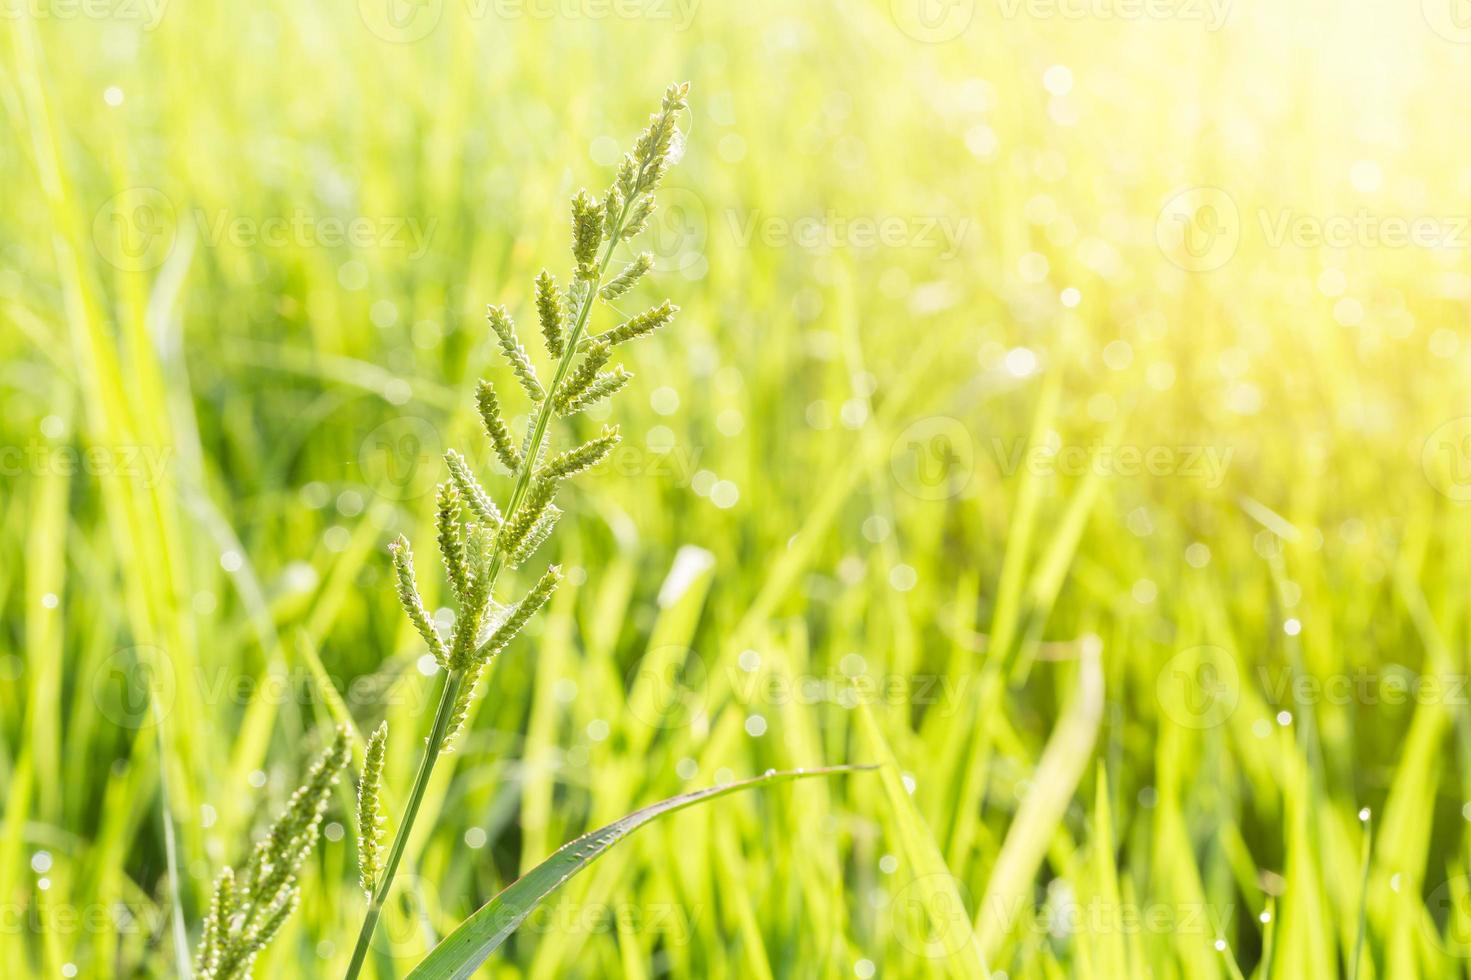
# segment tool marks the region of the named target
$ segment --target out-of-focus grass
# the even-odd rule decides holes
[[[0,60],[0,487],[0,975],[172,976],[174,899],[194,925],[213,869],[242,855],[339,705],[361,726],[423,727],[436,689],[393,602],[383,544],[400,529],[423,538],[439,450],[454,445],[494,467],[474,428],[468,386],[495,367],[480,316],[487,301],[530,315],[530,278],[566,254],[565,198],[594,185],[669,79],[694,81],[687,153],[651,242],[683,323],[637,352],[637,396],[618,407],[630,444],[577,493],[555,548],[574,574],[548,617],[495,668],[470,735],[435,780],[377,951],[378,976],[400,975],[461,917],[564,841],[658,797],[770,769],[892,759],[901,772],[779,789],[674,817],[569,884],[487,968],[493,976],[796,977],[977,975],[980,961],[1016,977],[1316,977],[1350,973],[1363,915],[1362,977],[1461,976],[1468,942],[1467,499],[1471,497],[1466,139],[1453,112],[1471,61],[1447,4],[1269,4],[1128,6],[1009,3],[521,5],[67,4],[43,0],[7,10]],[[340,973],[361,911],[345,805],[304,886],[304,906],[259,965],[260,976]],[[389,787],[403,793],[418,746],[404,737],[389,752]],[[1362,807],[1375,814],[1367,894],[1361,886]],[[179,895],[167,875],[165,821],[177,832]]]

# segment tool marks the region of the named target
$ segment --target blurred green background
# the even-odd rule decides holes
[[[998,977],[1462,977],[1471,945],[1467,572],[1471,558],[1470,168],[1455,106],[1471,73],[1471,32],[1454,1],[1274,4],[1265,0],[917,0],[720,4],[695,0],[364,0],[354,3],[0,0],[0,959],[4,977],[174,977],[176,929],[193,941],[216,870],[241,859],[343,709],[365,730],[390,717],[389,789],[396,821],[438,688],[394,599],[384,544],[400,531],[416,542],[429,598],[446,594],[428,559],[440,453],[458,447],[505,493],[471,406],[477,377],[510,384],[484,329],[484,304],[506,303],[532,336],[531,280],[544,265],[566,278],[569,195],[602,186],[669,81],[692,80],[683,151],[643,241],[661,270],[626,306],[670,298],[684,309],[674,327],[630,349],[631,393],[578,427],[621,422],[625,447],[564,497],[568,517],[543,553],[571,572],[552,607],[492,670],[474,726],[437,774],[371,962],[377,977],[400,976],[456,922],[567,839],[657,798],[773,768],[894,760],[908,793],[867,774],[743,795],[649,828],[559,892],[482,971],[488,977],[975,977],[975,948]],[[260,976],[340,976],[362,915],[347,781],[293,919],[257,966]]]

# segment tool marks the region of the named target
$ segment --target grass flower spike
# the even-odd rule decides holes
[[[319,839],[321,823],[329,802],[331,790],[350,756],[346,731],[339,731],[333,743],[312,763],[305,782],[294,793],[282,813],[258,843],[240,874],[227,866],[218,877],[195,957],[195,974],[202,980],[232,980],[249,977],[256,957],[279,930],[294,909],[298,898],[297,875]]]
[[[560,484],[604,460],[620,440],[616,429],[605,427],[601,435],[551,455],[552,419],[573,415],[618,392],[632,376],[619,364],[605,371],[615,344],[650,333],[671,320],[676,308],[666,302],[585,343],[596,299],[614,300],[634,290],[653,267],[647,252],[626,259],[620,273],[606,279],[616,249],[642,227],[654,207],[653,194],[667,166],[678,114],[685,109],[686,84],[668,88],[660,108],[619,168],[615,182],[600,199],[582,190],[571,200],[572,286],[563,294],[550,272],[543,271],[534,282],[534,299],[546,351],[555,367],[544,385],[504,306],[489,306],[488,323],[503,357],[529,402],[530,418],[517,444],[492,383],[482,380],[476,390],[476,405],[493,452],[513,478],[503,505],[497,504],[462,455],[452,450],[444,456],[450,478],[440,485],[435,512],[436,537],[458,610],[448,642],[439,638],[418,595],[408,542],[401,538],[390,547],[400,600],[410,621],[446,673],[429,736],[404,813],[385,858],[375,837],[383,823],[379,793],[386,727],[373,734],[360,792],[361,878],[369,902],[347,977],[357,978],[437,759],[467,724],[483,671],[550,599],[562,577],[559,567],[551,565],[519,600],[503,608],[494,597],[502,570],[526,564],[550,535],[562,513],[554,502]]]
[[[358,807],[360,880],[365,893],[371,896],[382,867],[382,840],[386,820],[381,799],[381,787],[388,725],[385,719],[374,731],[369,740],[358,791]]]

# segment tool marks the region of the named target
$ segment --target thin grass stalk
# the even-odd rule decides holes
[[[441,754],[452,711],[465,677],[464,669],[450,669],[436,708],[434,723],[402,818],[397,827],[381,880],[369,902],[345,980],[356,980],[360,973],[383,907],[387,899],[430,778]],[[588,283],[551,383],[542,399],[503,519],[509,524],[525,499],[554,408],[556,394],[571,367],[582,335],[628,218],[629,202],[624,201],[594,278]],[[489,585],[493,590],[504,564],[504,551],[497,549],[488,566]],[[642,164],[637,175],[643,177],[648,164]]]
[[[396,870],[406,848],[408,836],[421,804],[449,724],[452,710],[464,678],[464,671],[451,669],[447,675],[436,710],[429,740],[422,758],[405,811],[384,866],[382,878],[370,899],[351,962],[346,977],[351,978],[357,977],[362,967],[383,906],[387,899]]]

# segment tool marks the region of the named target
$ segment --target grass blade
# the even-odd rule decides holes
[[[470,976],[517,928],[546,896],[641,826],[667,814],[706,801],[751,788],[809,777],[860,771],[872,767],[856,766],[836,766],[816,769],[779,772],[669,798],[639,810],[567,844],[488,902],[450,934],[409,974],[409,980],[461,980]]]
[[[1032,786],[1013,822],[991,873],[981,908],[976,916],[975,929],[982,950],[988,959],[995,956],[1017,923],[1010,910],[1025,907],[1029,890],[1053,837],[1061,823],[1091,757],[1104,707],[1104,681],[1101,663],[1102,642],[1093,637],[1084,641],[1075,699],[1060,720],[1032,777]]]
[[[165,720],[155,701],[153,709],[157,722],[156,731],[160,764],[160,800],[169,897],[171,934],[177,975],[184,980],[192,980],[193,975],[187,933],[183,917],[183,907],[180,885],[178,849],[169,792],[168,769],[165,751]]]
[[[920,921],[919,933],[925,957],[955,980],[988,980],[991,976],[982,950],[975,938],[959,882],[944,861],[936,841],[915,804],[903,780],[899,764],[869,705],[860,701],[856,709],[858,727],[881,762],[880,776],[883,796],[889,807],[894,837],[914,877],[906,886],[905,911]]]

